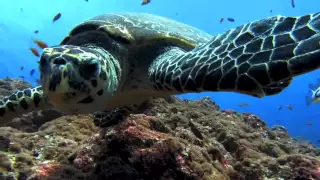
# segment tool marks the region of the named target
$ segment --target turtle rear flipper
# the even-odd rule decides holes
[[[9,122],[14,118],[21,116],[23,114],[36,110],[42,110],[52,108],[52,107],[48,102],[45,96],[43,96],[43,92],[41,86],[38,87],[25,89],[12,94],[8,96],[1,100],[0,101],[0,125],[3,125]]]
[[[168,51],[165,55],[161,55],[152,65],[149,71],[149,80],[157,90],[170,90],[179,93],[209,91],[231,91],[238,92],[258,97],[262,97],[268,95],[277,94],[275,91],[267,93],[265,88],[272,86],[277,83],[301,74],[320,68],[320,13],[298,17],[289,17],[277,16],[246,24],[215,37],[209,42],[196,48],[189,52],[185,52],[176,48]]]

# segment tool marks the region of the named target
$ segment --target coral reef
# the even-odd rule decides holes
[[[91,115],[63,116],[49,122],[41,123],[38,128],[30,132],[24,128],[14,127],[0,127],[0,179],[21,179],[40,180],[45,179],[52,180],[57,179],[61,180],[74,179],[82,180],[89,179],[98,180],[102,179],[121,180],[174,180],[178,179],[191,180],[264,180],[272,179],[277,180],[310,180],[320,179],[320,171],[319,150],[311,144],[299,143],[289,136],[285,128],[279,125],[269,129],[262,119],[252,114],[246,113],[241,114],[231,110],[219,110],[219,106],[206,97],[197,101],[187,101],[171,97],[166,99],[159,98],[142,104],[139,109],[137,114],[132,114],[123,121],[111,127],[100,129],[93,125],[93,119]]]
[[[12,78],[7,78],[5,79],[0,79],[0,99],[1,99],[10,94],[16,91],[17,90],[23,89],[31,87],[31,84],[27,82],[20,79],[15,78],[11,79]]]

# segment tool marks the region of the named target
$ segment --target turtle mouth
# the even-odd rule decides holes
[[[90,95],[90,87],[86,84],[84,79],[82,79],[78,72],[74,70],[74,68],[66,66],[60,66],[58,67],[52,67],[50,72],[44,76],[43,76],[41,80],[43,87],[44,92],[49,99],[51,103],[56,105],[63,104],[76,104],[88,102],[90,101],[86,98]]]
[[[49,99],[50,102],[55,105],[70,104],[70,105],[79,104],[88,104],[93,102],[93,100],[90,96],[90,89],[89,82],[83,76],[79,70],[79,67],[74,65],[70,63],[63,65],[51,65],[50,68],[46,68],[46,71],[41,79],[41,82],[43,86],[44,92]]]
[[[47,92],[46,95],[51,103],[54,105],[68,104],[72,105],[73,104],[89,104],[93,102],[94,100],[92,97],[86,94],[73,92],[58,93],[56,92]]]

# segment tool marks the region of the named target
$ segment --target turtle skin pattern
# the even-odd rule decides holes
[[[44,96],[43,95],[43,91],[41,86],[39,86],[35,88],[29,88],[22,90],[16,92],[8,96],[1,100],[0,99],[0,123],[1,125],[9,122],[13,118],[17,117],[20,113],[28,112],[39,109],[47,109],[53,107],[48,103],[48,99]],[[6,118],[1,118],[5,115]]]
[[[162,61],[156,61],[153,65],[149,73],[149,79],[156,89],[160,91],[167,90],[171,91],[174,90],[181,93],[190,92],[215,91],[233,91],[247,94],[258,97],[275,94],[271,88],[281,81],[285,81],[285,88],[292,77],[320,68],[320,13],[316,13],[299,17],[289,17],[277,16],[249,23],[227,32],[221,35],[216,36],[208,43],[198,47],[191,51],[186,53],[182,53],[178,58],[173,56]]]

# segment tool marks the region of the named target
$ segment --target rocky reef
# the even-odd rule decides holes
[[[278,126],[269,129],[263,120],[252,114],[246,113],[242,114],[231,110],[220,110],[217,104],[207,97],[197,101],[186,101],[172,97],[165,99],[159,98],[140,105],[138,114],[132,114],[123,121],[111,127],[100,129],[93,125],[92,115],[62,116],[52,120],[45,120],[31,131],[23,123],[17,124],[12,123],[0,128],[0,179],[61,180],[73,179],[82,180],[92,179],[97,180],[103,179],[118,180],[233,180],[313,180],[320,179],[320,171],[319,150],[311,144],[302,144],[290,137],[284,127]],[[27,125],[35,124],[34,120],[29,120]]]

